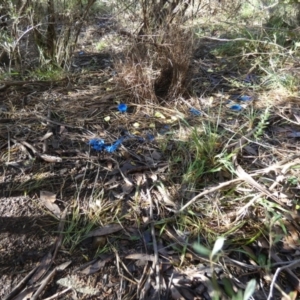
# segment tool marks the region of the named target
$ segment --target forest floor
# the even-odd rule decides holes
[[[189,299],[212,299],[218,294],[223,300],[241,296],[238,291],[247,291],[247,285],[253,278],[257,282],[252,299],[295,299],[300,291],[298,260],[300,255],[299,228],[300,104],[299,85],[289,90],[275,85],[253,66],[253,60],[217,54],[229,43],[226,39],[199,38],[199,46],[195,48],[189,69],[190,81],[188,92],[177,99],[152,103],[146,100],[134,101],[130,90],[120,86],[120,77],[129,75],[115,69],[112,54],[104,50],[96,52],[88,47],[75,53],[71,73],[58,80],[3,80],[0,90],[0,299],[160,299]],[[108,147],[121,140],[115,151],[96,151],[89,142],[101,138]],[[299,73],[299,57],[286,61],[285,69],[295,76]],[[119,111],[118,106],[124,102],[128,108],[126,112]]]

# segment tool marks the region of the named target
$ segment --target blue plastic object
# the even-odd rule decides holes
[[[201,116],[202,115],[201,111],[198,110],[194,108],[190,108],[190,110],[189,110],[191,114],[193,114],[195,116]]]
[[[154,135],[148,133],[146,136],[147,140],[150,142],[154,141],[155,139]]]
[[[104,140],[100,139],[93,139],[89,141],[89,146],[90,144],[92,148],[97,151],[103,151],[105,146]]]
[[[115,152],[120,146],[123,142],[129,139],[134,139],[137,141],[142,143],[147,141],[152,142],[155,138],[153,135],[149,134],[146,135],[146,138],[141,137],[137,135],[131,134],[130,132],[126,131],[125,131],[123,136],[118,139],[113,143],[107,143],[102,139],[98,138],[92,139],[88,142],[92,149],[93,149],[100,152],[105,151],[111,153]]]
[[[115,152],[121,144],[123,142],[124,138],[121,138],[119,139],[114,143],[111,145],[109,145],[105,146],[105,150],[110,153]]]
[[[100,152],[102,151],[106,151],[110,153],[111,153],[117,150],[118,148],[124,140],[124,138],[119,138],[115,143],[111,144],[106,144],[103,139],[93,139],[89,141],[89,145],[95,150]]]
[[[230,108],[232,111],[236,111],[237,112],[242,110],[242,106],[238,104],[233,104],[235,105],[230,106]]]
[[[240,96],[237,98],[238,100],[246,102],[249,101],[253,100],[253,97],[251,96],[243,95],[241,96]]]
[[[128,107],[127,106],[126,104],[122,103],[121,102],[118,106],[118,110],[122,113],[126,112]]]

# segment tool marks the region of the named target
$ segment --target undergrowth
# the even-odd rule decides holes
[[[126,13],[115,16],[118,26],[113,28],[120,51],[113,52],[113,65],[88,77],[82,67],[82,73],[68,75],[68,87],[53,100],[55,93],[51,91],[43,104],[36,101],[35,91],[30,90],[28,103],[17,112],[19,98],[13,98],[9,83],[2,89],[10,91],[8,105],[3,108],[5,119],[22,125],[8,131],[8,151],[1,156],[7,170],[10,166],[19,167],[15,153],[22,152],[23,157],[37,156],[36,161],[41,164],[47,162],[47,172],[33,164],[25,172],[35,171],[31,178],[19,183],[18,178],[9,186],[12,192],[33,193],[42,188],[59,189],[63,197],[69,198],[69,213],[65,221],[63,246],[71,256],[79,251],[87,261],[104,253],[114,253],[118,264],[117,273],[123,278],[123,270],[130,279],[126,282],[134,289],[148,279],[148,289],[163,285],[163,275],[171,282],[181,272],[196,268],[205,285],[213,299],[249,299],[258,292],[271,298],[275,285],[279,296],[294,300],[272,276],[278,264],[288,264],[288,259],[294,258],[289,245],[290,232],[298,234],[297,227],[299,176],[298,146],[299,126],[298,99],[299,81],[296,67],[299,59],[298,38],[295,34],[296,26],[265,15],[266,24],[257,25],[258,20],[252,20],[258,1],[247,7],[240,1],[228,1],[228,7],[210,5],[206,13],[233,20],[241,13],[244,24],[226,22],[210,23],[199,15],[199,10],[183,1],[173,7],[175,2],[139,1],[131,2],[117,1],[116,7]],[[13,19],[0,44],[11,60],[6,72],[10,73],[22,71],[21,40],[14,30],[24,24],[28,25],[32,36],[20,33],[36,42],[39,67],[26,73],[26,80],[58,80],[70,67],[80,31],[95,1],[89,1],[78,11],[78,2],[65,4],[71,17],[64,13],[60,15],[64,23],[61,28],[54,27],[53,16],[61,6],[51,1],[40,6],[34,0],[28,7],[17,10],[7,4]],[[143,272],[139,275],[137,264],[129,270],[125,266],[129,247],[147,258]],[[108,146],[119,140],[117,151],[97,152],[89,147],[89,140],[96,136],[105,139]],[[59,154],[70,167],[70,174],[50,178],[50,174],[57,172],[57,161],[53,161]],[[95,51],[104,51],[108,46],[106,39],[95,42]],[[193,55],[195,48],[203,43],[206,47],[197,61]],[[34,15],[33,4],[47,12],[48,20],[44,21],[44,15]],[[290,257],[275,257],[282,247],[291,252]],[[162,272],[164,262],[171,271],[171,276]],[[117,27],[130,21],[133,26],[122,29]],[[47,161],[43,154],[49,150],[53,156]],[[241,272],[234,274],[235,268],[246,270],[246,275]],[[26,142],[19,137],[22,133],[26,133]],[[295,240],[291,250],[299,249]],[[226,16],[219,9],[230,10]],[[127,108],[120,112],[117,104]],[[141,11],[140,15],[134,14],[135,8]],[[211,36],[203,36],[204,32],[211,32]],[[298,278],[291,270],[293,279]]]

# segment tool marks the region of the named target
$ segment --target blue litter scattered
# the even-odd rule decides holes
[[[230,109],[237,112],[237,111],[241,111],[242,110],[242,106],[238,104],[233,104],[235,105],[230,106]]]
[[[118,148],[124,140],[123,136],[122,138],[118,139],[115,143],[111,144],[106,144],[103,139],[93,139],[89,141],[89,146],[90,144],[92,148],[97,151],[104,151],[104,150],[110,153],[111,153],[117,150]]]
[[[120,138],[113,143],[111,143],[107,144],[103,139],[92,139],[88,142],[92,149],[93,149],[100,152],[105,151],[111,153],[115,152],[123,142],[129,139],[133,138],[140,142],[144,142],[148,141],[150,142],[154,140],[155,138],[153,135],[149,134],[146,135],[146,139],[142,137],[135,135],[131,134],[127,131],[125,131],[125,135]]]
[[[300,132],[296,132],[294,131],[292,132],[287,134],[287,137],[291,137],[296,138],[300,137]]]
[[[241,96],[240,96],[237,98],[238,100],[246,102],[249,101],[253,100],[253,97],[251,96],[243,95]]]
[[[107,152],[111,153],[117,150],[117,149],[121,144],[123,142],[124,138],[121,138],[119,139],[113,144],[109,146],[105,146],[105,148],[104,148]]]
[[[245,95],[241,95],[236,94],[232,95],[229,97],[235,101],[241,101],[245,102],[253,100],[253,96]]]
[[[150,142],[154,141],[155,140],[155,136],[151,134],[148,133],[146,136],[147,140]]]
[[[194,108],[190,108],[189,112],[190,110],[190,114],[191,113],[195,116],[201,116],[202,115],[201,111],[198,110]]]
[[[99,139],[93,139],[89,141],[89,146],[90,144],[92,148],[97,151],[103,151],[105,149],[105,145],[106,145],[104,141],[105,140]]]
[[[127,106],[126,104],[122,103],[121,102],[118,106],[118,110],[122,113],[126,112],[128,107]]]
[[[84,51],[80,51],[79,54],[79,55],[83,55],[85,52]]]
[[[163,135],[167,133],[170,129],[170,126],[168,125],[167,125],[163,126],[163,127],[159,132],[159,134]]]

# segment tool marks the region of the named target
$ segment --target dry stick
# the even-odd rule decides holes
[[[203,192],[197,195],[184,205],[178,212],[179,213],[185,210],[185,209],[196,201],[203,196],[216,191],[225,187],[231,184],[246,180],[245,179],[241,177],[222,183],[221,183],[216,186],[203,191]],[[287,165],[280,165],[285,162],[286,162],[287,159],[284,159],[282,162],[276,163],[273,165],[263,169],[259,170],[258,169],[255,173],[247,174],[250,178],[257,176],[261,174],[270,172],[279,168],[283,168]],[[289,158],[288,157],[288,160],[296,158],[293,156]],[[295,164],[293,163],[292,163],[288,165],[290,166]],[[258,184],[256,181],[254,182]]]
[[[119,276],[120,276],[120,284],[118,296],[119,297],[117,298],[122,300],[121,296],[122,298],[123,292],[122,294],[123,280],[125,279],[135,285],[138,283],[127,276],[124,275],[121,271],[120,264],[122,265],[124,269],[129,275],[133,277],[129,271],[126,266],[121,259],[116,249],[114,249],[114,251],[116,259],[116,264]]]
[[[55,243],[50,251],[51,257],[51,261],[48,265],[48,271],[51,266],[53,263],[59,249],[62,243],[63,235],[63,230],[67,213],[67,206],[62,214],[60,222],[58,226],[58,230],[60,233],[59,237],[57,238]],[[61,270],[65,268],[69,263],[65,263],[57,267],[43,280],[41,285],[36,292],[32,298],[30,298],[34,300],[37,299],[40,294],[45,287],[58,270]],[[43,273],[43,269],[44,268],[40,269],[41,265],[37,268],[37,270],[41,270]]]
[[[54,276],[56,274],[57,270],[56,267],[55,269],[51,271],[51,272],[42,282],[39,288],[38,289],[31,298],[31,300],[37,300],[42,292],[46,286]]]
[[[235,183],[241,181],[240,177],[220,184],[217,186],[204,191],[193,198],[182,207],[181,208],[178,212],[179,213],[186,209],[186,208],[192,204],[197,200],[203,196],[215,191],[216,191],[233,183]],[[227,146],[226,147],[226,148],[230,148],[234,146],[236,146],[236,148],[232,151],[235,152],[236,152],[242,148],[243,146],[247,141],[245,137],[242,137],[240,140]],[[248,137],[257,130],[255,129],[254,129],[245,136]],[[235,160],[237,155],[237,152],[232,159]]]
[[[155,268],[156,282],[156,288],[158,288],[158,299],[160,299],[161,292],[160,279],[160,273],[158,259],[159,261],[158,253],[158,249],[156,240],[154,223],[152,222],[150,226],[151,226],[151,232],[153,244],[154,257],[153,266]],[[147,195],[150,202],[150,219],[153,220],[153,202],[149,189],[149,187],[147,187]]]
[[[283,204],[279,201],[277,197],[275,196],[268,190],[263,186],[253,179],[249,174],[245,172],[241,166],[237,164],[237,169],[236,171],[239,177],[243,180],[262,193],[266,195],[270,198],[276,203],[281,206],[283,206]],[[298,219],[298,217],[296,213],[290,212],[288,213],[284,212],[283,214],[293,225],[299,231],[300,231],[300,227],[294,219]],[[286,206],[285,209],[287,209]]]
[[[44,300],[49,300],[58,299],[58,297],[66,293],[71,290],[72,290],[72,287],[70,287],[66,288],[66,289],[51,296],[47,298],[43,299]]]
[[[286,270],[291,277],[296,281],[294,282],[298,282],[298,287],[295,287],[299,293],[300,289],[300,284],[299,280],[295,274],[290,270],[290,268],[300,264],[300,260],[299,259],[285,266],[278,268],[277,269],[275,273],[270,286],[270,291],[267,300],[271,300],[273,293],[274,285],[276,284],[276,280],[278,276],[281,271]],[[272,257],[276,259],[274,260],[280,260],[280,259],[276,254],[272,253]]]
[[[149,263],[145,264],[142,275],[139,280],[135,280],[138,282],[137,287],[137,298],[140,299],[144,299],[145,297],[145,296],[142,292],[143,281],[145,284],[146,282],[146,273],[148,272],[149,268],[149,264],[147,264]]]
[[[34,274],[38,267],[35,267],[26,277],[22,279],[19,283],[3,300],[10,300],[12,299],[21,292],[22,288],[23,290],[24,288],[29,280],[30,280],[31,276]]]
[[[61,245],[63,240],[64,234],[63,232],[65,223],[66,222],[66,218],[68,207],[68,205],[64,210],[61,216],[59,225],[58,226],[59,237],[56,239],[55,248],[53,252],[52,261],[53,262],[56,257],[56,256]]]
[[[188,207],[198,200],[199,198],[203,197],[203,196],[218,190],[223,188],[233,183],[236,183],[242,180],[239,178],[238,178],[222,183],[221,183],[214,187],[212,187],[206,190],[192,198],[192,199],[183,206],[181,207],[177,213],[177,214],[182,212]]]
[[[48,150],[48,142],[46,138],[43,143],[43,153],[46,153]],[[47,122],[47,128],[48,126],[47,135],[50,135],[51,137],[51,133],[53,135],[52,129],[50,127],[50,122]],[[51,119],[51,113],[50,108],[48,111],[47,118],[50,119]]]
[[[244,211],[255,203],[257,199],[258,200],[263,194],[264,193],[259,193],[259,194],[253,197],[246,205],[239,209],[237,213],[236,214],[236,218],[233,223],[237,222],[241,217],[243,212]]]
[[[299,122],[294,121],[290,119],[279,113],[277,113],[279,116],[291,123],[297,125],[299,125]]]
[[[236,167],[236,172],[239,177],[251,185],[259,191],[269,197],[277,203],[281,205],[282,205],[275,196],[271,194],[268,190],[253,179],[249,174],[245,172],[243,168],[237,163],[237,151],[235,156],[234,154],[233,159],[232,157],[233,163]],[[270,300],[272,296],[272,291],[273,291],[276,279],[280,271],[284,269],[287,269],[288,274],[290,275],[298,292],[300,291],[300,282],[299,280],[292,271],[288,269],[290,266],[296,264],[295,262],[290,265],[288,265],[278,269],[277,270],[274,277],[272,281],[271,287],[268,299],[266,300]],[[242,149],[242,147],[246,144],[247,140],[243,137],[239,142],[241,144],[234,149]],[[300,228],[297,223],[292,221],[291,219],[291,215],[285,214],[284,214],[287,218],[287,219],[291,220],[294,226],[299,230]],[[280,259],[275,253],[271,253],[273,259],[277,260],[275,261],[280,261]],[[299,264],[300,260],[296,262]]]
[[[61,271],[68,267],[71,263],[71,261],[68,261],[54,268],[42,282],[40,286],[33,296],[32,295],[31,300],[37,300],[42,292],[46,286],[48,284],[58,271]]]
[[[224,38],[217,38],[206,36],[204,36],[200,38],[202,39],[206,39],[220,41],[228,42],[241,41],[252,42],[256,42],[261,43],[267,45],[272,45],[282,49],[283,50],[285,50],[285,48],[275,43],[261,40],[253,40],[245,38],[226,39]]]
[[[241,179],[249,184],[257,190],[271,198],[273,201],[280,205],[282,205],[278,199],[277,197],[276,197],[271,193],[263,186],[260,184],[255,180],[246,172],[244,170],[237,162],[235,162],[236,168],[236,172],[237,174]]]

